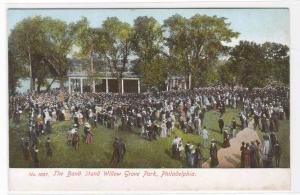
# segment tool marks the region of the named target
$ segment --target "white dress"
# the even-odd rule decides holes
[[[54,123],[57,119],[56,111],[53,111],[52,114],[52,120]]]
[[[270,149],[270,141],[268,140],[264,140],[263,143],[262,149],[262,153],[263,159],[269,158],[268,157],[268,156]]]
[[[45,113],[44,125],[45,124],[47,123],[47,121],[51,121],[51,119],[50,115],[48,111],[43,112]]]
[[[171,114],[172,126],[172,130],[174,130],[175,126],[176,119],[174,114]]]
[[[162,137],[166,137],[167,135],[167,127],[165,122],[164,121],[161,125],[161,130],[162,128],[161,133],[160,137],[161,136]]]
[[[202,138],[205,140],[209,139],[208,138],[208,133],[206,129],[205,128],[202,132]]]

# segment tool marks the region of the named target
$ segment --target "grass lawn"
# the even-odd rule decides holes
[[[122,163],[117,167],[132,168],[175,168],[186,167],[183,157],[181,161],[172,159],[170,150],[172,138],[176,135],[182,138],[184,143],[188,141],[195,145],[203,142],[199,135],[186,134],[176,127],[170,136],[164,138],[160,138],[151,142],[139,136],[139,130],[135,129],[131,132],[114,129],[108,129],[98,125],[96,129],[92,129],[94,134],[93,140],[93,144],[87,145],[81,142],[78,150],[76,151],[66,144],[66,135],[67,131],[71,125],[71,121],[66,121],[53,123],[51,134],[39,137],[40,146],[39,153],[40,167],[51,168],[107,168],[111,167],[110,162],[112,154],[112,144],[115,136],[121,137],[125,141],[127,148],[127,152]],[[19,128],[15,128],[10,123],[10,141],[9,145],[10,165],[11,168],[22,168],[33,167],[33,162],[23,160],[22,152],[17,139],[18,135],[23,135],[27,127],[26,119],[23,115],[22,120]],[[209,133],[209,140],[215,138],[219,149],[223,141],[222,136],[219,132],[218,126],[219,112],[211,111],[205,114],[204,124],[207,128]],[[239,126],[238,110],[227,109],[224,116],[225,126],[231,124],[232,117],[235,117]],[[49,159],[46,158],[45,149],[44,145],[48,135],[52,141],[53,157]],[[209,149],[201,147],[202,154],[205,160],[209,158]],[[80,127],[80,134],[83,134],[83,129]],[[281,135],[288,136],[288,133]]]
[[[290,166],[290,121],[288,120],[281,120],[283,121],[279,121],[279,132],[278,130],[277,135],[281,148],[280,167],[281,168],[289,168]],[[261,131],[257,131],[258,135],[262,141],[262,135],[263,135]],[[275,165],[275,162],[274,163]]]

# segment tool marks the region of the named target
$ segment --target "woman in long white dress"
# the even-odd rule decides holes
[[[268,158],[268,157],[270,150],[270,141],[268,135],[265,134],[263,137],[262,148],[262,160],[267,160]]]
[[[83,113],[82,115],[81,111],[78,112],[78,117],[79,125],[82,125],[83,123]]]
[[[57,110],[53,109],[52,114],[52,122],[56,122],[57,118],[56,111]]]
[[[141,127],[140,134],[141,138],[142,137],[146,135],[145,126],[143,124]]]
[[[167,135],[167,131],[166,120],[163,120],[161,124],[161,135],[159,136],[163,137],[166,137]]]
[[[172,125],[171,131],[172,129],[172,132],[175,128],[175,125],[176,119],[174,114],[173,113],[172,111],[170,117],[171,115]]]

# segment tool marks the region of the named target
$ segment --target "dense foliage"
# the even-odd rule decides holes
[[[249,87],[251,88],[256,87],[260,87],[264,86],[268,83],[273,82],[277,82],[288,85],[289,83],[289,50],[287,46],[280,44],[267,42],[263,44],[259,44],[252,42],[245,41],[241,41],[238,45],[233,48],[230,52],[229,58],[225,65],[219,68],[220,78],[223,83],[232,84],[232,85],[237,84]]]
[[[113,73],[120,80],[124,71],[132,70],[142,78],[142,86],[144,90],[154,87],[165,90],[165,81],[168,75],[181,75],[187,78],[191,75],[192,79],[192,87],[212,85],[219,83],[233,85],[241,85],[251,87],[262,86],[271,81],[289,84],[289,48],[285,45],[274,43],[259,44],[252,42],[242,41],[234,47],[225,46],[233,39],[238,37],[239,33],[230,29],[230,23],[226,23],[226,18],[196,14],[188,19],[177,14],[168,18],[161,25],[154,17],[141,16],[135,19],[132,25],[121,21],[115,17],[109,17],[96,28],[92,28],[85,17],[74,23],[68,24],[61,20],[39,16],[26,18],[17,24],[9,35],[9,87],[11,95],[15,92],[21,78],[30,78],[31,89],[39,91],[41,86],[50,86],[55,80],[63,82],[66,78],[67,72],[74,65],[70,62],[75,56],[90,62],[82,67],[92,74],[99,70],[107,70]],[[48,83],[47,78],[53,78],[52,82]]]

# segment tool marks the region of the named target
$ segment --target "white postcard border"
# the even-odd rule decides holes
[[[189,1],[185,2],[181,1],[168,1],[164,2],[158,1],[147,1],[143,3],[130,1],[115,1],[111,3],[103,1],[101,2],[94,0],[86,0],[83,4],[82,0],[74,0],[61,4],[59,0],[44,0],[42,5],[40,0],[16,0],[8,1],[0,4],[0,9],[1,23],[0,29],[2,40],[0,56],[1,64],[5,65],[0,73],[0,88],[2,92],[1,101],[1,106],[2,110],[0,119],[1,131],[1,139],[0,143],[1,153],[1,165],[0,176],[1,180],[0,184],[5,193],[8,190],[13,190],[12,193],[20,193],[16,186],[22,187],[27,183],[38,187],[40,183],[34,179],[32,180],[25,176],[20,178],[27,171],[23,169],[8,169],[8,119],[7,115],[8,107],[8,99],[7,95],[8,87],[7,46],[7,20],[6,12],[8,8],[79,8],[109,8],[113,7],[124,8],[132,7],[141,8],[155,8],[159,7],[184,8],[192,7],[207,8],[267,8],[271,7],[290,8],[290,13],[291,35],[290,40],[291,62],[290,66],[291,78],[291,137],[291,169],[258,169],[252,170],[242,169],[207,169],[195,170],[200,173],[199,179],[201,182],[204,176],[211,183],[221,180],[231,182],[236,182],[236,189],[226,189],[225,184],[221,182],[224,188],[217,190],[229,190],[229,191],[245,189],[244,182],[237,176],[232,176],[236,174],[241,175],[248,174],[249,180],[261,184],[268,182],[267,178],[271,173],[274,177],[273,184],[285,182],[291,184],[291,191],[300,191],[300,186],[297,181],[300,181],[300,173],[299,169],[300,159],[299,151],[300,145],[300,136],[297,123],[300,107],[300,93],[297,85],[300,81],[299,73],[300,55],[299,42],[300,44],[298,19],[300,15],[300,4],[296,1],[264,1],[260,2],[254,1],[198,1],[200,2]],[[212,186],[210,190],[198,188],[188,189],[181,191],[192,192],[190,191],[214,192],[216,187]],[[178,177],[173,185],[186,186],[185,182]],[[151,191],[159,188],[163,183],[156,186],[154,185],[147,189],[142,189],[138,191]],[[56,190],[54,185],[49,192],[64,192],[60,190]],[[134,189],[137,181],[132,181],[131,188]],[[10,179],[2,183],[2,178],[7,178],[8,174]],[[202,186],[198,182],[198,177],[193,185]],[[82,185],[88,182],[93,182],[85,178]],[[119,184],[121,188],[126,180],[124,179]],[[45,188],[33,193],[45,192]],[[112,179],[109,184],[112,185],[116,180]],[[157,184],[155,180],[146,182]],[[285,187],[280,190],[286,191],[290,190]],[[262,189],[256,188],[256,191],[265,191]],[[106,192],[100,189],[95,189],[99,192]],[[32,191],[26,191],[21,190],[26,193],[32,193]],[[92,192],[88,190],[80,193],[83,193]],[[75,189],[76,185],[80,185],[77,183],[73,183]],[[214,175],[209,179],[209,175]],[[9,185],[12,189],[7,189]],[[77,189],[72,192],[65,193],[74,193]],[[266,191],[272,191],[270,188]],[[288,177],[285,175],[292,174]]]

